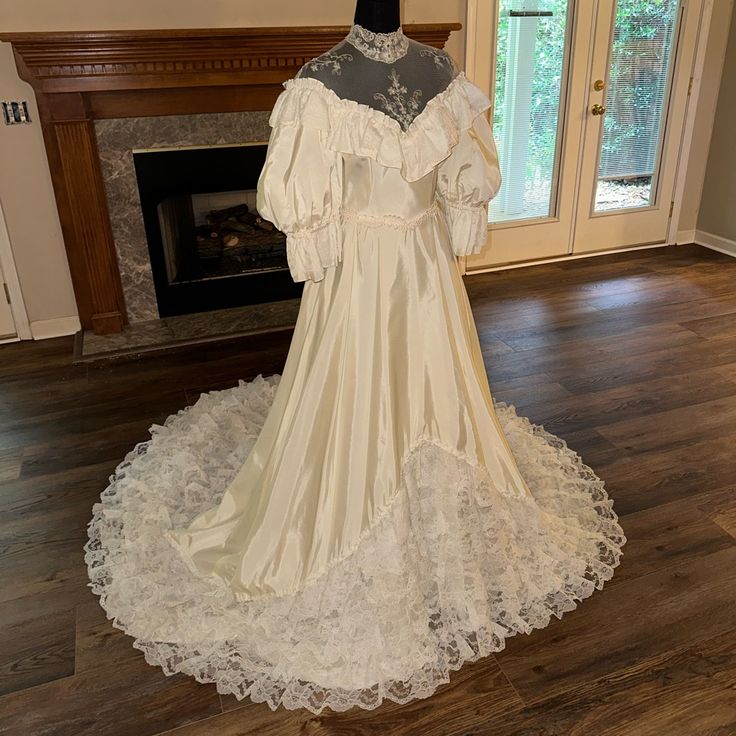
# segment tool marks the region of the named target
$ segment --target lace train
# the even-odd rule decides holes
[[[85,555],[92,587],[114,625],[131,635],[149,663],[169,674],[180,672],[217,685],[217,691],[276,707],[345,710],[353,706],[376,708],[385,698],[401,703],[431,695],[461,665],[502,649],[507,637],[546,626],[553,614],[559,618],[611,578],[626,539],[601,481],[564,442],[517,415],[513,407],[497,402],[499,420],[534,498],[508,497],[492,487],[482,467],[430,437],[420,438],[405,459],[402,485],[390,506],[350,554],[294,595],[240,603],[217,579],[194,576],[166,537],[166,530],[185,525],[197,514],[215,504],[249,452],[268,413],[280,376],[259,377],[234,388],[202,395],[197,402],[152,429],[152,439],[137,446],[119,466],[94,508]]]

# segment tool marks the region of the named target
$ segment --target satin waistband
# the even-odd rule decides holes
[[[429,208],[436,197],[437,171],[432,171],[417,181],[409,182],[403,178],[399,169],[382,166],[371,159],[354,156],[343,156],[343,170],[341,198],[341,206],[347,210],[363,213],[380,218],[384,216],[398,220],[413,220]]]

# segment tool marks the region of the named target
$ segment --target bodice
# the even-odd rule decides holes
[[[408,222],[420,216],[432,206],[436,197],[437,170],[433,169],[419,179],[410,182],[403,178],[399,169],[384,166],[369,158],[346,154],[342,155],[343,178],[342,208],[346,211],[374,218],[398,218]]]
[[[406,231],[418,229],[426,222],[445,219],[444,236],[455,255],[477,254],[488,238],[488,203],[500,186],[498,160],[490,126],[484,114],[491,104],[486,94],[459,72],[454,74],[443,55],[395,35],[376,46],[376,53],[364,57],[362,43],[351,36],[348,53],[373,65],[361,78],[337,65],[318,66],[312,77],[304,74],[286,81],[269,118],[272,131],[257,190],[257,208],[260,215],[286,233],[287,258],[294,281],[320,281],[342,261],[344,248],[355,248],[355,229],[346,221],[359,219],[364,223]],[[373,72],[384,75],[400,74],[395,105],[391,96],[379,91],[361,101],[359,93],[373,91]],[[412,71],[433,69],[435,76],[421,74],[421,95],[410,90],[410,75],[399,71],[399,64],[411,62],[414,49],[418,53]],[[346,87],[349,96],[341,95],[337,81],[363,83]],[[440,84],[441,91],[425,86],[430,77]],[[410,97],[425,103],[422,107],[405,98],[405,88]]]

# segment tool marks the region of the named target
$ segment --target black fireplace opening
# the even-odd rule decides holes
[[[159,313],[163,317],[296,298],[301,295],[304,283],[294,283],[288,268],[285,235],[258,215],[256,208],[256,185],[265,160],[267,143],[133,151],[134,161]]]

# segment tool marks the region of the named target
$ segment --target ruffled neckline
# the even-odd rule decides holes
[[[308,77],[296,77],[283,82],[284,91],[277,100],[269,119],[271,127],[279,125],[295,125],[321,130],[325,135],[325,146],[337,152],[372,158],[384,166],[399,169],[406,181],[415,181],[428,173],[451,153],[462,132],[470,127],[476,117],[492,106],[489,97],[460,71],[446,88],[434,96],[406,129],[395,119],[384,112],[354,100],[340,97],[320,80]]]

